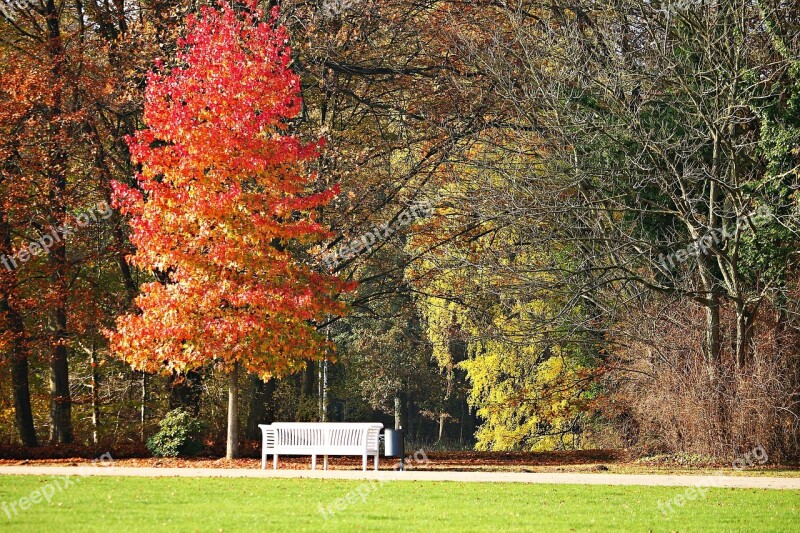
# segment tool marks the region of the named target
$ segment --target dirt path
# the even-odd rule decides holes
[[[652,475],[589,473],[521,473],[487,472],[413,471],[399,472],[392,471],[368,472],[349,470],[312,471],[308,470],[276,470],[197,468],[147,468],[86,466],[82,467],[58,466],[0,466],[0,475],[48,475],[170,477],[280,478],[302,478],[352,480],[443,481],[466,482],[503,482],[557,484],[659,486],[695,486],[729,488],[800,490],[800,478],[676,475]]]

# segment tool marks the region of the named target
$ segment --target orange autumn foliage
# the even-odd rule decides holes
[[[149,75],[145,107],[146,128],[128,140],[133,162],[141,165],[137,188],[114,183],[115,204],[129,217],[136,253],[130,258],[135,267],[155,273],[159,281],[144,284],[135,304],[141,312],[119,317],[116,331],[109,333],[113,352],[138,370],[182,372],[214,362],[228,368],[238,361],[247,371],[263,376],[280,375],[301,367],[304,360],[322,358],[327,347],[313,325],[328,315],[341,315],[346,309],[335,296],[354,287],[333,276],[318,272],[302,256],[303,249],[328,236],[328,231],[316,221],[316,211],[335,197],[337,190],[311,191],[317,180],[307,164],[317,157],[318,143],[306,144],[289,132],[289,122],[301,113],[300,77],[290,68],[291,56],[286,29],[275,26],[276,10],[267,23],[252,1],[243,14],[224,4],[219,9],[205,8],[189,18],[175,67],[167,70],[162,63]]]

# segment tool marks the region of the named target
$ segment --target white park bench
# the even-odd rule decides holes
[[[312,459],[312,469],[316,469],[316,455],[322,455],[324,459],[324,470],[328,469],[328,456],[363,456],[362,467],[366,472],[368,456],[374,455],[374,468],[378,471],[379,459],[379,438],[383,423],[324,423],[274,423],[270,425],[259,425],[262,431],[263,440],[262,451],[262,469],[266,468],[267,455],[273,455],[273,468],[277,470],[279,455],[310,455]]]

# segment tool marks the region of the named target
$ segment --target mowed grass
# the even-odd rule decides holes
[[[705,496],[675,507],[672,516],[664,517],[657,504],[685,493],[686,488],[434,482],[379,482],[327,480],[272,479],[86,477],[55,493],[49,502],[43,501],[9,518],[4,510],[21,498],[45,492],[45,485],[65,484],[61,478],[38,476],[0,476],[0,531],[277,531],[417,531],[490,532],[530,531],[800,531],[800,492],[779,490],[711,489]],[[320,505],[330,511],[320,512]]]

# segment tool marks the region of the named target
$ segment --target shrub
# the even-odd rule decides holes
[[[795,461],[800,455],[800,331],[790,314],[779,321],[780,314],[766,302],[762,304],[752,326],[750,358],[742,369],[735,365],[732,343],[723,343],[722,360],[717,366],[718,377],[712,382],[702,353],[705,319],[701,309],[687,310],[675,305],[655,306],[631,313],[623,327],[629,340],[625,347],[616,351],[605,383],[609,392],[598,404],[608,420],[613,420],[625,438],[626,446],[643,455],[659,454],[712,457],[717,461],[737,459],[759,446],[767,450],[770,463]],[[730,307],[723,307],[721,315],[724,339],[735,338],[734,317]]]
[[[160,430],[147,441],[147,447],[154,456],[159,457],[193,456],[198,454],[202,447],[200,436],[204,428],[203,423],[191,416],[186,410],[179,408],[168,413],[159,423]]]

